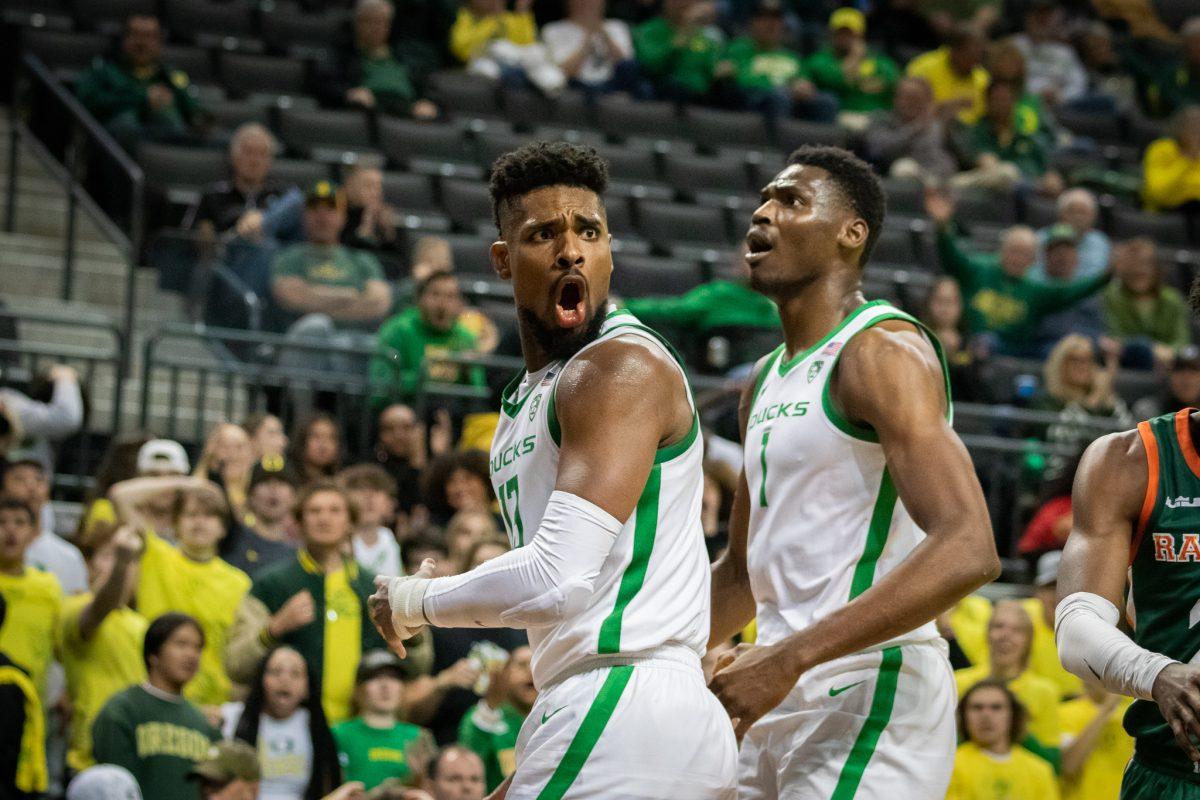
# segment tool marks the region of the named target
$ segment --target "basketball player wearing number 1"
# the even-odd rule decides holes
[[[740,408],[745,463],[732,511],[729,550],[713,568],[712,644],[726,640],[757,616],[758,642],[722,659],[710,684],[744,738],[739,759],[739,800],[782,798],[789,800],[928,800],[945,796],[953,763],[955,690],[945,648],[932,623],[937,614],[998,574],[999,566],[984,500],[969,455],[949,425],[950,401],[945,364],[936,338],[918,321],[885,302],[866,302],[860,292],[864,265],[881,228],[886,205],[879,181],[868,166],[842,149],[803,147],[765,188],[746,240],[752,286],[778,303],[786,343],[760,361]]]
[[[506,388],[490,458],[491,477],[513,550],[465,574],[431,580],[426,566],[418,576],[376,579],[380,590],[371,600],[373,618],[394,648],[423,625],[526,628],[533,651],[532,670],[539,695],[517,738],[515,774],[494,795],[514,800],[652,798],[656,800],[732,800],[735,793],[736,744],[723,709],[705,686],[699,660],[708,637],[709,570],[700,520],[703,448],[696,411],[681,365],[668,345],[630,314],[607,308],[612,259],[603,202],[607,168],[593,150],[560,143],[532,145],[501,157],[493,167],[491,191],[501,239],[491,247],[496,274],[513,285],[526,370]]]

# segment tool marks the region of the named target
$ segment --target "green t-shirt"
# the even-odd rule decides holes
[[[740,326],[773,329],[780,327],[778,309],[772,301],[738,281],[714,280],[694,288],[681,296],[631,298],[624,304],[628,310],[647,324],[666,323],[682,330],[693,331],[701,335],[713,329],[728,326]]]
[[[93,753],[96,762],[115,764],[129,770],[139,783],[144,798],[200,799],[198,785],[185,779],[194,763],[207,758],[211,743],[219,738],[219,734],[208,722],[198,708],[183,698],[169,699],[158,696],[139,685],[130,687],[112,697],[99,712],[92,726]]]
[[[695,95],[704,95],[709,89],[713,79],[713,73],[722,50],[722,40],[713,29],[705,28],[698,29],[681,47],[675,43],[676,29],[665,17],[656,17],[634,28],[633,37],[636,58],[645,73],[652,79],[660,83],[675,83]]]
[[[1109,334],[1118,338],[1146,337],[1155,342],[1178,348],[1189,343],[1191,339],[1190,315],[1187,303],[1182,294],[1174,287],[1164,286],[1159,289],[1158,295],[1148,300],[1133,297],[1114,280],[1105,290],[1102,296],[1106,326]]]
[[[418,307],[413,306],[387,320],[380,328],[377,335],[377,354],[371,364],[372,404],[379,405],[394,400],[409,397],[419,389],[423,376],[423,364],[429,359],[428,377],[442,383],[455,383],[481,387],[486,386],[485,375],[482,369],[475,367],[467,368],[457,364],[437,361],[437,357],[476,350],[477,339],[459,320],[448,330],[438,330],[428,325],[423,318]]]
[[[737,83],[742,89],[761,90],[768,90],[787,87],[795,81],[806,76],[801,59],[788,49],[765,50],[759,48],[751,37],[743,36],[733,41],[726,50],[724,57],[735,65]]]
[[[479,755],[485,766],[485,774],[488,792],[492,792],[507,777],[515,771],[515,748],[519,732],[525,718],[515,707],[506,702],[498,709],[492,709],[481,702],[469,711],[462,719],[459,730],[459,743]]]
[[[970,127],[965,133],[967,149],[976,157],[984,153],[993,153],[1001,160],[1015,164],[1023,176],[1034,178],[1040,177],[1047,171],[1049,164],[1046,151],[1038,137],[1026,134],[1015,129],[1007,142],[1001,141],[994,127],[985,119]]]
[[[811,79],[818,88],[833,93],[838,97],[843,111],[868,112],[891,109],[894,90],[900,76],[900,69],[893,60],[882,54],[870,52],[861,60],[855,73],[849,77],[845,75],[841,63],[832,47],[825,47],[815,52],[805,60],[804,66]]]
[[[359,62],[362,73],[362,85],[374,93],[381,110],[390,113],[407,114],[416,99],[416,93],[407,68],[390,53],[382,58],[361,57]]]
[[[143,70],[135,70],[123,63],[97,57],[89,70],[81,75],[76,85],[76,96],[103,124],[124,112],[135,111],[141,118],[148,118],[152,113],[158,117],[188,124],[200,108],[186,73],[163,65]],[[147,90],[153,84],[162,84],[170,88],[175,102],[155,112],[151,112],[148,102]]]
[[[393,727],[386,729],[372,728],[361,718],[354,718],[332,727],[332,732],[336,742],[344,781],[361,781],[368,791],[391,777],[406,781],[412,774],[408,750],[417,740],[431,736],[422,727],[398,721]]]
[[[362,292],[368,280],[385,280],[382,267],[377,258],[369,252],[349,249],[341,245],[324,246],[305,243],[299,243],[285,248],[276,256],[272,265],[272,278],[299,277],[310,283],[331,287],[350,287]]]

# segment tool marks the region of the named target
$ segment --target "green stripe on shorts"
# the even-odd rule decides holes
[[[830,800],[850,800],[854,798],[866,768],[892,713],[902,656],[900,647],[895,646],[884,649],[868,716],[852,747]]]
[[[561,800],[578,776],[591,752],[594,748],[613,713],[633,672],[633,666],[626,665],[612,668],[584,717],[577,732],[571,741],[562,759],[544,788],[538,796],[538,800]]]

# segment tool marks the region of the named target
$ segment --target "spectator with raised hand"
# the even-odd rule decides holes
[[[1143,160],[1143,200],[1149,210],[1181,210],[1193,220],[1193,228],[1197,215],[1196,207],[1200,204],[1200,104],[1186,107],[1178,113],[1173,123],[1173,134],[1159,139],[1147,146]]]
[[[316,800],[335,790],[343,780],[335,743],[315,689],[320,685],[319,677],[298,651],[286,645],[278,645],[268,651],[257,669],[242,711],[235,724],[234,738],[257,748],[263,777],[260,793],[263,800]]]
[[[37,689],[26,670],[12,659],[5,650],[2,633],[8,614],[8,607],[4,594],[0,591],[0,706],[5,712],[4,726],[0,726],[0,796],[21,800],[38,797],[48,788],[48,773],[45,750],[45,721],[42,703]]]
[[[276,415],[264,412],[256,412],[246,417],[241,423],[243,428],[250,437],[255,462],[260,462],[263,458],[273,456],[284,456],[288,447],[288,438],[281,420]]]
[[[200,710],[183,696],[183,689],[197,673],[205,643],[200,623],[185,614],[172,611],[154,619],[147,628],[142,645],[142,656],[147,675],[146,682],[126,689],[111,697],[100,710],[92,729],[94,760],[99,763],[115,764],[126,769],[136,778],[144,798],[170,798],[174,800],[200,800],[200,791],[187,777],[194,765],[205,759],[219,735]]]
[[[396,480],[398,512],[409,516],[422,501],[421,484],[421,474],[428,462],[429,448],[433,448],[435,457],[451,447],[448,414],[443,413],[438,436],[431,436],[427,447],[425,425],[420,421],[412,408],[400,402],[386,406],[380,413],[378,419],[378,432],[375,450],[375,460]]]
[[[290,187],[269,177],[279,145],[276,139],[263,124],[249,121],[236,129],[229,143],[229,179],[216,182],[207,187],[196,203],[190,208],[184,219],[183,227],[199,231],[208,235],[233,231],[244,237],[257,240],[262,236],[262,212],[276,199],[282,196]]]
[[[958,163],[950,146],[949,123],[937,114],[930,85],[924,78],[906,76],[896,84],[893,110],[876,114],[865,136],[865,145],[868,158],[890,176],[898,178],[914,178],[923,182],[942,183],[947,181],[958,171]]]
[[[296,424],[290,438],[290,449],[287,455],[288,462],[297,470],[301,485],[324,478],[331,478],[340,470],[344,454],[344,440],[341,427],[333,417],[324,413],[316,413],[300,419]]]
[[[630,28],[624,20],[606,17],[606,0],[566,0],[566,18],[548,24],[542,29],[541,38],[552,60],[562,71],[571,85],[592,93],[601,93],[621,90],[632,91],[637,88],[636,63],[633,59],[634,51]]]
[[[833,12],[829,20],[830,42],[806,58],[803,65],[816,87],[835,96],[842,111],[863,114],[890,109],[900,73],[899,67],[891,58],[868,47],[866,40],[866,17],[857,8],[845,7]]]
[[[1128,345],[1150,346],[1156,363],[1164,365],[1170,363],[1176,351],[1191,342],[1190,314],[1186,300],[1178,289],[1165,283],[1155,242],[1145,236],[1118,245],[1113,256],[1113,281],[1102,294],[1104,319],[1108,334]]]
[[[81,430],[84,418],[84,400],[77,372],[67,365],[53,365],[45,370],[44,376],[51,386],[51,396],[45,403],[10,387],[0,387],[0,415],[9,431],[0,430],[0,457],[17,449],[31,455],[51,469],[55,462],[54,444]]]
[[[367,599],[374,591],[372,576],[347,555],[357,512],[347,493],[335,483],[320,480],[305,487],[297,501],[297,517],[303,546],[296,558],[271,565],[257,573],[250,591],[239,608],[225,653],[226,665],[233,679],[248,683],[265,653],[276,644],[287,644],[302,654],[314,672],[321,675],[321,702],[327,718],[332,724],[350,717],[355,674],[363,651],[386,647],[368,616]],[[403,664],[410,677],[426,673],[431,657],[426,636],[409,653]]]
[[[994,81],[986,89],[986,113],[978,122],[965,129],[961,148],[966,154],[966,159],[972,168],[983,169],[990,168],[997,179],[991,182],[989,187],[1003,190],[1010,189],[1022,180],[1034,182],[1039,190],[1053,197],[1062,191],[1063,182],[1061,176],[1049,169],[1049,157],[1046,144],[1039,136],[1022,132],[1016,123],[1017,90],[1010,84]]]
[[[295,557],[293,508],[300,478],[282,456],[266,456],[253,467],[250,474],[245,512],[241,517],[233,520],[228,534],[221,544],[221,555],[228,563],[254,577],[259,570],[274,563]]]
[[[916,57],[907,66],[906,75],[925,78],[931,86],[940,114],[947,119],[956,118],[964,124],[973,124],[983,117],[985,109],[985,92],[989,82],[989,75],[983,64],[985,41],[978,33],[968,28],[958,27],[948,35],[944,46]]]
[[[91,591],[66,599],[57,633],[57,650],[64,669],[72,708],[67,765],[73,771],[78,772],[93,764],[91,729],[94,719],[108,699],[122,690],[145,681],[146,672],[139,647],[150,621],[133,606],[140,574],[140,558],[143,548],[143,540],[132,527],[105,523],[98,526],[80,542],[88,567]]]
[[[527,645],[514,649],[502,668],[491,674],[486,695],[463,717],[459,730],[459,743],[473,751],[483,760],[486,774],[486,791],[491,792],[515,771],[515,751],[518,733],[536,701],[538,692],[533,682],[530,664],[532,652]]]
[[[1136,79],[1122,62],[1114,43],[1112,30],[1103,22],[1095,21],[1088,24],[1077,36],[1076,43],[1086,75],[1086,88],[1083,96],[1076,100],[1072,105],[1077,108],[1106,113],[1128,114],[1136,110],[1138,98],[1138,88]]]
[[[358,0],[354,7],[353,26],[353,42],[339,51],[337,56],[319,69],[316,86],[317,94],[325,104],[333,107],[348,106],[377,110],[381,113],[427,120],[437,117],[439,110],[434,103],[421,97],[409,69],[392,45],[392,31],[396,8],[390,0]]]
[[[1097,351],[1091,340],[1077,334],[1071,334],[1059,341],[1050,352],[1043,368],[1043,391],[1034,401],[1033,408],[1059,413],[1062,421],[1051,428],[1047,435],[1050,440],[1083,447],[1093,438],[1089,429],[1076,429],[1069,424],[1071,418],[1084,415],[1117,417],[1118,424],[1133,423],[1132,419],[1124,402],[1113,387],[1118,364],[1118,349],[1109,347],[1103,353],[1103,366],[1097,364]]]
[[[1188,407],[1200,407],[1200,348],[1190,343],[1176,351],[1169,365],[1166,383],[1157,393],[1139,399],[1131,406],[1134,419],[1147,419]]]
[[[483,762],[472,750],[459,746],[453,745],[443,748],[430,763],[426,787],[435,800],[483,800],[485,783]]]
[[[1085,188],[1072,188],[1062,192],[1056,202],[1057,219],[1054,223],[1039,230],[1038,234],[1044,248],[1051,230],[1058,224],[1070,225],[1076,231],[1078,262],[1074,277],[1084,278],[1101,274],[1109,269],[1112,255],[1112,244],[1108,236],[1096,227],[1098,215],[1098,205],[1095,195]],[[1040,262],[1028,273],[1031,278],[1045,280],[1047,276],[1044,262]]]
[[[532,0],[515,0],[512,10],[508,10],[505,0],[469,0],[460,8],[450,32],[449,46],[451,54],[465,65],[468,72],[493,80],[501,80],[520,86],[527,82],[549,96],[562,90],[566,83],[566,77],[537,38],[537,26],[532,10]]]
[[[336,479],[349,495],[357,510],[357,519],[351,541],[355,560],[373,574],[402,574],[400,547],[390,526],[395,515],[397,487],[393,478],[380,466],[368,463],[351,466],[341,471]]]
[[[80,77],[76,85],[76,93],[82,103],[128,152],[134,152],[139,141],[191,141],[196,139],[202,110],[186,73],[162,63],[164,34],[158,18],[152,14],[134,13],[126,18],[121,36],[119,52],[114,58],[100,57]]]
[[[1134,752],[1134,740],[1124,731],[1122,719],[1134,700],[1109,693],[1100,687],[1084,683],[1082,696],[1063,702],[1059,707],[1059,716],[1062,727],[1062,770],[1061,781],[1064,800],[1118,800],[1123,773]]]
[[[136,478],[170,478],[187,476],[191,471],[188,455],[180,443],[168,439],[150,439],[138,449],[136,461]],[[155,492],[138,493],[135,510],[143,530],[151,530],[159,537],[170,542],[177,541],[174,525],[175,491],[168,490]],[[110,486],[106,500],[109,507],[96,515],[96,520],[117,523],[122,519],[117,498],[113,496],[114,489],[125,481],[120,481]]]
[[[14,497],[0,494],[0,593],[8,603],[8,619],[0,633],[0,649],[25,670],[40,694],[44,696],[47,688],[46,674],[54,654],[54,636],[62,613],[63,593],[56,576],[27,565],[26,552],[37,533],[36,517],[28,504]]]
[[[114,435],[103,455],[96,471],[94,485],[85,496],[83,512],[80,517],[75,536],[79,538],[88,536],[96,525],[110,524],[115,526],[117,522],[116,511],[107,495],[111,487],[117,483],[138,476],[138,458],[141,448],[152,438],[144,433]]]
[[[1065,15],[1059,5],[1051,0],[1037,0],[1025,11],[1024,30],[1012,39],[1025,56],[1028,73],[1028,89],[1040,97],[1050,108],[1079,99],[1087,88],[1086,73],[1074,49],[1061,41],[1064,31]]]
[[[640,24],[633,31],[634,50],[641,70],[655,85],[656,91],[665,98],[687,101],[702,101],[712,89],[716,69],[724,47],[724,38],[715,25],[717,11],[715,3],[708,0],[663,0],[661,15]]]
[[[245,506],[250,474],[255,461],[249,436],[241,426],[231,423],[220,423],[211,429],[205,442],[201,456],[194,469],[194,476],[209,480],[221,487],[227,498],[234,516],[240,516]]]
[[[21,500],[32,510],[39,525],[39,532],[25,552],[26,564],[53,574],[67,595],[74,595],[86,591],[88,586],[86,566],[78,548],[49,529],[42,526],[50,500],[50,478],[46,465],[31,457],[20,456],[10,463],[0,479],[0,489],[4,494]]]

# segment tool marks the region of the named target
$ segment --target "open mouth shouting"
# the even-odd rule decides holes
[[[765,258],[772,251],[774,244],[773,238],[765,228],[755,227],[749,230],[745,239],[746,248],[745,259],[748,265],[752,267]]]
[[[572,329],[578,327],[586,322],[586,307],[585,303],[586,283],[582,277],[576,274],[570,274],[563,277],[556,286],[555,293],[554,320],[562,328]]]

